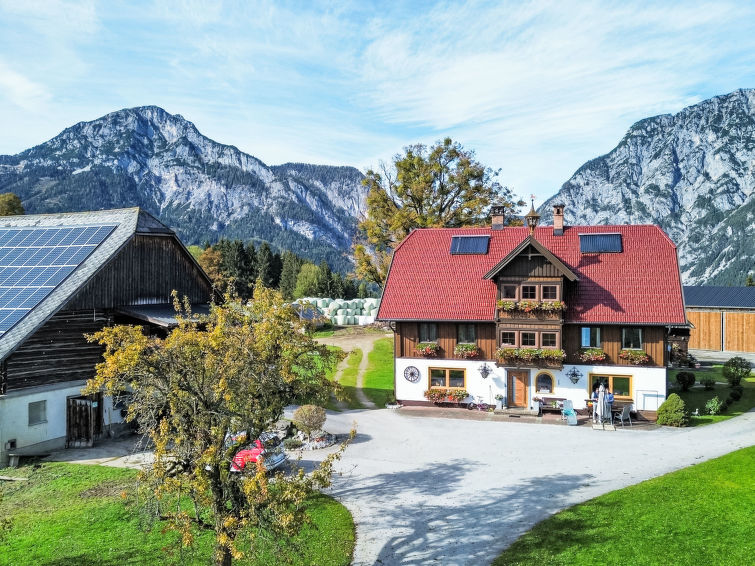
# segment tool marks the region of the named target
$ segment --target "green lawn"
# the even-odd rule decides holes
[[[368,366],[364,378],[364,385],[363,390],[367,397],[372,401],[380,408],[384,407],[389,397],[394,396],[394,373],[393,338],[382,338],[375,341],[373,349],[368,355]]]
[[[717,415],[704,415],[704,408],[707,401],[717,395],[723,402],[728,396],[731,389],[722,374],[722,365],[715,365],[711,368],[694,370],[690,369],[669,370],[669,382],[676,388],[669,390],[669,393],[674,392],[678,394],[684,402],[689,413],[693,413],[695,409],[699,409],[700,416],[691,416],[689,426],[697,426],[719,422],[743,414],[755,406],[755,375],[751,374],[750,378],[743,380],[741,384],[744,388],[742,399],[730,405],[725,413]],[[721,384],[717,383],[713,390],[707,391],[700,387],[693,388],[686,392],[681,391],[676,381],[676,374],[681,371],[689,371],[695,374],[698,385],[701,379],[711,378],[718,382],[725,382]]]
[[[360,409],[364,407],[358,400],[356,396],[356,385],[359,367],[363,357],[363,351],[357,348],[351,351],[346,361],[346,367],[341,375],[339,382],[343,388],[343,397],[341,400],[346,403],[348,409]]]
[[[52,566],[174,564],[205,565],[211,563],[213,533],[202,533],[193,549],[180,551],[174,533],[161,534],[163,523],[152,523],[135,498],[135,471],[96,466],[44,462],[40,467],[27,466],[17,469],[4,469],[1,474],[30,478],[24,482],[0,482],[4,497],[0,506],[0,515],[12,518],[12,527],[0,544],[0,565],[33,564],[37,566]],[[346,565],[350,563],[354,544],[354,523],[348,510],[330,497],[319,495],[312,500],[309,513],[313,522],[283,552],[292,559],[292,564],[317,564]],[[281,562],[272,543],[264,543],[258,555],[240,560],[239,565],[266,565]]]
[[[540,523],[521,537],[494,562],[494,566],[542,564],[571,566],[584,564],[691,565],[736,565],[751,564],[753,559],[753,514],[755,510],[755,446],[608,494],[563,511]]]

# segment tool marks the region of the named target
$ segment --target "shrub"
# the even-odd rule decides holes
[[[715,385],[715,381],[713,378],[707,377],[705,378],[700,380],[700,382],[703,386],[705,390],[713,390]]]
[[[310,438],[313,431],[321,429],[325,422],[326,418],[326,413],[324,408],[314,405],[303,405],[294,411],[293,417],[293,421],[297,428],[303,431]]]
[[[707,401],[705,405],[705,409],[708,414],[715,415],[719,414],[721,411],[722,403],[718,396],[714,396],[713,398]]]
[[[657,414],[657,424],[662,425],[680,427],[687,425],[688,418],[685,409],[684,401],[675,393],[671,393],[659,408]]]
[[[303,444],[304,443],[300,440],[296,438],[286,438],[284,441],[284,447],[287,449],[296,449],[300,448]]]
[[[691,372],[679,372],[676,376],[676,380],[679,384],[683,392],[684,391],[688,391],[690,387],[694,385],[695,381],[695,375]]]
[[[752,367],[750,362],[742,357],[733,357],[724,364],[722,372],[724,376],[732,387],[740,384],[741,380],[749,376]]]
[[[732,390],[729,394],[729,398],[731,398],[733,402],[739,401],[740,400],[742,396],[742,392],[736,389],[732,389]]]

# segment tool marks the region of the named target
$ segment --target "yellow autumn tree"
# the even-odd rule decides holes
[[[132,399],[128,407],[127,421],[135,421],[154,446],[154,464],[140,472],[140,484],[160,501],[171,501],[171,506],[161,505],[161,518],[181,534],[183,545],[191,545],[197,532],[208,529],[215,530],[216,564],[227,565],[254,546],[254,537],[263,534],[280,540],[295,535],[308,520],[306,512],[309,498],[315,491],[329,485],[333,466],[345,445],[312,472],[277,473],[271,480],[261,463],[238,473],[229,471],[235,453],[282,417],[284,406],[306,402],[323,403],[334,388],[325,374],[341,357],[311,339],[295,311],[285,304],[279,293],[258,285],[250,302],[229,301],[223,305],[214,305],[201,326],[186,318],[165,338],[146,336],[138,326],[117,326],[106,328],[88,338],[104,346],[104,359],[85,389],[89,392],[104,391],[110,395],[130,390]]]

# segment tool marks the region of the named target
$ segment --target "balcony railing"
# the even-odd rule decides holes
[[[558,369],[562,368],[566,355],[563,350],[555,349],[513,348],[501,347],[496,352],[496,358],[499,366],[512,367],[551,368]]]
[[[527,300],[518,302],[505,300],[499,300],[497,303],[499,319],[523,319],[546,320],[560,320],[567,305],[560,301],[529,301]]]

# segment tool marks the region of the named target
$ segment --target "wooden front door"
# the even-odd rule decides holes
[[[507,388],[507,405],[510,407],[527,407],[528,401],[529,370],[507,370],[508,379]]]
[[[83,447],[92,447],[95,439],[102,433],[102,395],[98,394],[91,397],[68,397],[67,404],[66,425],[67,429],[66,440],[66,448]]]

